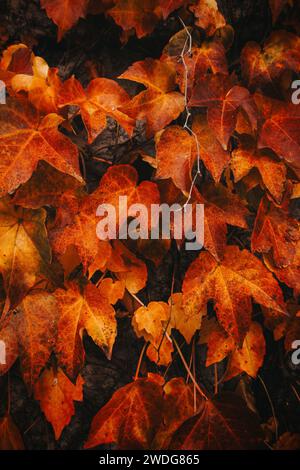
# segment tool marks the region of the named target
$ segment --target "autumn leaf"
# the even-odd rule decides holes
[[[107,298],[108,302],[113,305],[117,303],[117,301],[123,298],[125,291],[125,282],[123,281],[115,281],[115,282],[110,278],[104,278],[100,283],[98,287],[98,289],[103,297]]]
[[[134,294],[138,292],[145,287],[147,280],[147,268],[144,262],[135,256],[123,243],[118,240],[112,242],[113,247],[111,256],[106,265],[107,269],[113,272],[119,280],[123,281],[127,290],[131,293]]]
[[[163,18],[165,20],[174,10],[178,9],[186,4],[186,0],[159,0],[157,3],[159,8],[161,9]]]
[[[172,379],[164,385],[163,406],[162,414],[163,418],[155,436],[154,441],[151,447],[155,449],[164,449],[168,448],[172,436],[177,429],[189,418],[195,414],[195,400],[193,386],[194,385],[185,383],[183,378],[176,377]],[[201,400],[196,395],[196,402]]]
[[[202,187],[202,194],[195,190],[192,198],[191,203],[196,204],[204,204],[204,247],[218,260],[222,259],[226,245],[227,224],[243,228],[247,228],[246,216],[249,214],[247,209],[239,197],[221,184],[215,185],[208,183]]]
[[[45,369],[34,388],[34,396],[36,400],[40,401],[41,408],[49,422],[51,423],[54,430],[55,438],[57,441],[59,439],[63,430],[70,422],[72,417],[75,413],[74,401],[83,401],[83,387],[84,381],[80,374],[77,378],[75,386],[62,371],[60,368],[56,372],[53,367],[51,369]]]
[[[4,285],[11,308],[17,305],[27,293],[40,279],[49,277],[55,280],[55,274],[50,267],[51,257],[51,252],[47,236],[46,226],[45,228],[46,213],[44,209],[37,210],[37,211],[15,207],[9,204],[7,199],[0,199],[0,268],[4,281]]]
[[[291,33],[284,31],[277,31],[272,33],[262,48],[258,43],[254,42],[247,43],[242,52],[241,57],[241,63],[243,75],[245,79],[250,87],[265,85],[272,82],[281,76],[285,70],[291,70],[298,74],[300,70],[300,41],[299,37]]]
[[[57,322],[59,314],[58,307],[54,296],[44,291],[36,290],[25,297],[23,301],[18,307],[15,314],[10,320],[12,329],[14,330],[18,342],[22,373],[25,382],[30,392],[31,391],[41,371],[46,365],[55,346],[57,331]]]
[[[42,161],[38,163],[37,168],[30,179],[24,184],[19,187],[15,193],[13,199],[13,203],[29,209],[38,209],[44,206],[60,207],[62,201],[62,194],[63,194],[75,191],[81,187],[81,183],[76,179],[70,176],[60,172],[45,162]]]
[[[67,284],[67,289],[57,289],[54,293],[60,308],[61,314],[58,323],[58,335],[56,349],[59,365],[64,369],[71,378],[75,378],[83,364],[84,358],[84,351],[82,343],[83,333],[86,331],[96,344],[104,351],[108,358],[110,358],[116,335],[116,322],[114,310],[108,301],[94,285],[90,283],[80,286],[75,282]]]
[[[156,184],[149,181],[143,181],[138,185],[138,174],[134,167],[127,165],[116,165],[109,168],[103,176],[98,187],[92,195],[96,210],[99,205],[110,204],[115,208],[117,220],[117,228],[123,225],[127,220],[125,216],[132,217],[136,217],[136,210],[130,208],[135,204],[143,204],[150,214],[152,204],[159,204],[160,200],[159,192]],[[144,220],[146,226],[150,226],[151,222],[150,217],[146,221],[142,212],[140,215],[142,225]],[[127,205],[121,205],[120,196],[127,196]]]
[[[247,175],[252,169],[256,168],[262,179],[263,184],[274,198],[277,203],[280,203],[285,189],[286,177],[286,168],[283,162],[278,161],[266,151],[258,151],[251,145],[240,146],[241,147],[233,151],[230,164],[233,172],[235,181],[238,182]]]
[[[138,338],[143,337],[147,343],[148,340],[151,345],[147,350],[148,357],[159,365],[168,365],[171,361],[171,355],[173,351],[173,346],[169,336],[170,328],[169,322],[170,318],[170,307],[164,302],[150,302],[147,306],[141,307],[135,311],[132,320],[132,326]]]
[[[207,35],[211,36],[215,33],[217,29],[222,27],[226,25],[226,21],[221,13],[218,8],[217,0],[197,0],[197,4],[195,6],[191,6],[190,9],[194,14],[196,18],[195,24],[206,31]]]
[[[258,147],[261,148],[271,148],[279,157],[284,159],[289,165],[299,170],[300,166],[300,155],[299,151],[300,147],[300,139],[298,130],[300,118],[300,112],[299,107],[292,104],[274,100],[265,100],[262,97],[262,103],[268,111],[259,136]]]
[[[197,314],[189,317],[187,310],[185,310],[182,304],[182,293],[175,293],[169,298],[170,312],[170,321],[169,326],[179,331],[184,338],[187,343],[190,344],[197,330],[199,330],[201,325],[201,317]],[[206,309],[204,309],[203,314],[204,316],[206,313]]]
[[[264,337],[260,323],[252,322],[248,332],[245,337],[241,348],[235,344],[234,339],[226,334],[220,327],[212,331],[208,339],[208,347],[206,363],[207,367],[222,360],[229,355],[229,360],[226,373],[224,380],[229,380],[239,374],[245,372],[253,378],[257,377],[258,370],[262,366],[266,350]]]
[[[169,449],[178,450],[244,450],[256,448],[262,441],[262,433],[257,416],[248,409],[246,405],[240,397],[231,393],[227,393],[215,399],[203,401],[200,413],[186,421],[173,436]]]
[[[107,116],[115,119],[126,131],[131,138],[135,124],[134,120],[122,112],[120,108],[125,105],[130,101],[130,97],[123,88],[114,81],[106,78],[96,78],[90,82],[86,90],[84,90],[81,84],[75,77],[71,77],[70,79],[64,82],[60,89],[58,99],[58,103],[60,107],[71,105],[79,106],[82,119],[87,130],[89,144],[106,128]]]
[[[74,192],[66,192],[60,201],[60,206],[57,212],[57,216],[55,221],[49,232],[49,237],[53,251],[60,257],[64,255],[69,247],[72,246],[76,248],[79,258],[83,265],[84,273],[94,261],[97,255],[101,253],[106,244],[100,246],[100,241],[97,236],[96,229],[97,224],[96,211],[96,206],[93,198],[82,191]]]
[[[193,47],[191,53],[185,58],[186,72],[188,77],[187,85],[188,97],[190,97],[193,89],[201,78],[203,78],[209,72],[216,74],[220,74],[227,75],[228,73],[226,54],[224,47],[220,41],[204,41],[201,45],[201,47]],[[177,64],[176,68],[179,75],[179,81],[181,92],[184,93],[186,80],[185,75],[185,69],[181,63],[176,60]]]
[[[200,316],[208,300],[214,300],[218,320],[227,333],[235,339],[241,345],[250,326],[252,308],[251,299],[260,304],[278,311],[284,311],[283,297],[280,287],[270,273],[256,257],[246,250],[241,251],[235,246],[228,246],[225,251],[223,261],[218,263],[209,253],[201,253],[197,259],[192,263],[187,272],[183,284],[183,306],[189,315],[198,312]]]
[[[138,38],[141,38],[146,35],[151,33],[159,19],[155,11],[156,4],[156,0],[144,0],[142,3],[138,0],[117,0],[116,5],[107,12],[123,30],[125,32],[129,32],[134,29]]]
[[[161,420],[162,394],[162,386],[158,383],[148,378],[149,379],[139,379],[124,386],[118,389],[109,401],[96,415],[93,419],[87,442],[85,444],[85,448],[89,448],[104,444],[116,443],[119,449],[149,449],[154,436],[155,431]]]
[[[0,420],[0,451],[7,451],[12,450],[14,451],[19,450],[23,450],[25,449],[22,437],[20,433],[11,416],[6,416]]]
[[[41,7],[45,9],[48,17],[58,26],[58,41],[60,41],[65,33],[67,31],[73,27],[79,19],[85,17],[89,0],[40,0]]]
[[[139,121],[146,121],[146,132],[148,137],[152,136],[156,132],[162,129],[172,121],[177,118],[184,109],[184,97],[179,93],[174,90],[176,86],[176,75],[175,68],[169,63],[155,59],[148,58],[143,61],[136,62],[127,69],[119,78],[134,81],[144,85],[146,89],[134,97],[129,104],[121,107],[120,110],[132,118]]]
[[[222,147],[227,150],[230,137],[234,131],[237,123],[237,118],[239,109],[243,109],[249,117],[253,129],[257,128],[257,109],[254,101],[249,92],[246,88],[233,84],[232,78],[217,74],[198,81],[193,91],[189,104],[192,107],[208,107],[207,116],[209,125],[214,132]]]
[[[300,224],[288,215],[288,210],[283,207],[277,207],[265,198],[263,198],[260,204],[252,234],[251,245],[253,251],[264,253],[272,252],[272,256],[275,263],[278,268],[289,266],[294,260],[298,245],[300,241]]]
[[[200,153],[200,157],[204,164],[211,174],[215,182],[217,183],[220,181],[222,174],[224,170],[228,165],[230,160],[230,156],[229,152],[225,150],[217,139],[213,130],[207,123],[206,117],[197,114],[193,122],[193,130],[196,135],[198,140]]]
[[[193,164],[197,156],[197,151],[194,137],[189,134],[189,132],[178,126],[172,126],[167,128],[160,133],[156,135],[156,154],[157,166],[156,177],[164,179],[172,178],[175,185],[184,192],[188,194],[191,184],[191,176]],[[178,143],[180,140],[180,146],[178,149]]]
[[[82,181],[80,174],[78,162],[78,151],[75,145],[66,137],[58,131],[58,127],[64,119],[56,114],[49,114],[42,119],[31,107],[23,106],[15,100],[9,100],[7,105],[1,105],[0,112],[0,143],[1,145],[0,156],[1,161],[0,166],[0,194],[3,194],[14,191],[19,185],[28,181],[40,160],[44,160],[61,172],[69,175],[81,181]]]
[[[19,43],[10,46],[2,52],[2,55],[0,63],[0,79],[5,83],[8,88],[11,88],[11,81],[16,74],[20,74],[33,75],[33,71],[32,64],[34,57],[35,57],[33,53],[25,44]]]

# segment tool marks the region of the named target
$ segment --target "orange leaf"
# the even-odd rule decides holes
[[[241,63],[243,75],[250,87],[255,86],[259,86],[267,84],[278,78],[286,70],[292,70],[296,73],[300,73],[300,41],[299,37],[288,32],[284,31],[274,31],[265,43],[263,48],[255,42],[248,42],[241,53]]]
[[[196,313],[201,314],[209,299],[214,300],[218,320],[228,334],[234,338],[241,345],[245,336],[250,327],[252,310],[251,299],[260,304],[278,311],[284,311],[283,295],[277,282],[261,262],[256,257],[246,250],[241,251],[235,246],[227,246],[223,261],[218,263],[209,253],[201,253],[197,259],[192,263],[187,272],[183,284],[183,306],[189,315]]]
[[[59,369],[56,371],[52,368],[45,370],[34,387],[34,393],[35,399],[40,401],[40,406],[46,417],[53,427],[56,441],[59,439],[63,430],[70,422],[72,417],[75,413],[74,401],[83,401],[83,386],[84,382],[83,378],[79,375],[75,385],[71,382],[65,374]]]
[[[48,17],[58,26],[58,41],[60,41],[65,33],[67,31],[73,27],[79,19],[85,17],[89,0],[41,0],[41,7],[45,9]]]
[[[162,422],[157,431],[152,448],[157,449],[167,449],[169,445],[172,434],[189,418],[195,413],[194,408],[194,393],[192,384],[186,384],[183,378],[174,378],[165,384],[164,388],[163,417]],[[196,400],[201,401],[198,396]]]
[[[162,394],[162,387],[159,383],[149,379],[139,379],[122,387],[117,390],[109,401],[96,415],[93,419],[88,439],[85,444],[85,448],[90,448],[102,444],[108,444],[113,443],[117,444],[118,449],[149,449],[154,436],[155,431],[161,420]]]
[[[195,24],[201,28],[205,30],[208,36],[212,36],[216,31],[218,29],[226,25],[226,22],[223,16],[219,11],[217,1],[215,0],[199,0],[195,6],[191,6],[190,9],[194,14],[196,18]]]
[[[191,106],[195,106],[208,107],[208,123],[217,138],[224,149],[227,150],[229,140],[236,127],[239,108],[244,109],[250,120],[254,130],[257,126],[257,109],[254,101],[247,89],[236,85],[232,87],[232,78],[217,74],[198,81],[193,91],[189,104]]]
[[[135,294],[145,287],[147,280],[147,268],[144,262],[138,258],[122,243],[118,240],[112,241],[112,254],[106,265],[107,269],[111,271],[116,275],[118,279],[125,282],[125,287],[130,293]]]
[[[90,82],[86,90],[84,90],[80,82],[72,77],[61,85],[58,101],[60,107],[67,105],[74,105],[79,106],[82,118],[88,133],[88,140],[90,144],[106,127],[107,116],[113,118],[124,128],[131,138],[134,129],[135,121],[119,110],[122,106],[126,106],[130,99],[125,90],[118,85],[115,81],[105,78],[96,78]]]
[[[96,344],[104,351],[108,358],[110,358],[116,335],[116,322],[114,310],[108,301],[94,285],[89,283],[81,287],[74,282],[67,284],[67,290],[59,289],[55,291],[55,296],[60,307],[61,315],[58,324],[58,336],[56,348],[59,364],[68,374],[71,378],[75,378],[83,364],[84,358],[84,351],[82,343],[83,332],[86,331]]]
[[[47,292],[37,290],[31,294],[27,295],[16,311],[16,315],[11,320],[19,345],[19,351],[21,362],[22,373],[29,390],[31,390],[41,371],[49,359],[51,354],[54,350],[57,332],[58,308],[55,297]]]
[[[0,268],[4,281],[4,285],[11,308],[17,305],[32,287],[42,278],[49,277],[53,277],[53,271],[50,267],[51,257],[51,253],[45,226],[46,210],[42,209],[35,211],[16,207],[7,203],[9,202],[3,199],[0,202]]]
[[[260,133],[258,144],[258,148],[271,148],[279,157],[284,159],[288,164],[299,170],[300,168],[300,137],[299,133],[300,113],[299,107],[292,104],[274,100],[270,101],[262,97],[262,105],[267,107],[268,111]]]
[[[0,144],[1,148],[0,153],[0,194],[3,194],[14,191],[19,185],[28,181],[40,160],[44,160],[61,172],[74,177],[80,181],[82,181],[79,170],[78,159],[78,151],[76,146],[72,144],[70,140],[57,130],[63,119],[56,114],[50,114],[41,119],[35,111],[31,108],[24,106],[13,100],[9,100],[7,105],[1,105],[0,112]]]
[[[240,180],[250,172],[254,167],[258,170],[265,186],[277,202],[280,203],[284,192],[286,180],[286,167],[282,162],[276,161],[274,157],[269,155],[266,151],[257,151],[253,146],[241,146],[241,147],[233,151],[231,161],[231,166],[234,176],[236,182]]]
[[[229,355],[229,361],[225,378],[224,380],[229,380],[242,372],[246,372],[251,377],[256,378],[259,369],[262,365],[265,354],[265,341],[261,326],[257,322],[252,322],[249,330],[245,337],[242,347],[240,348],[236,345],[233,338],[229,336],[220,328],[214,329],[210,334],[208,340],[208,347],[206,363],[207,367],[214,363],[219,362]]]
[[[160,133],[156,135],[156,150],[157,168],[156,177],[164,179],[172,178],[175,185],[184,192],[188,194],[191,184],[191,175],[193,164],[197,156],[195,143],[195,139],[184,129],[178,126],[171,126]],[[178,146],[178,142],[180,142],[180,146]]]
[[[221,178],[224,169],[228,166],[230,159],[229,152],[225,150],[217,139],[214,132],[211,127],[207,126],[207,121],[205,117],[197,114],[193,122],[193,130],[196,134],[199,143],[200,149],[200,156],[206,167],[210,172],[215,182],[219,182]]]
[[[277,207],[267,200],[267,198],[263,198],[259,207],[252,235],[251,243],[252,251],[263,253],[272,252],[273,259],[277,267],[286,267],[293,263],[298,246],[300,242],[300,224],[289,216],[288,211],[283,208]]]
[[[115,6],[108,11],[108,13],[123,30],[125,32],[129,32],[133,29],[135,29],[137,37],[140,38],[150,33],[154,30],[155,26],[159,19],[155,11],[156,4],[156,0],[143,0],[142,2],[138,0],[117,0]]]
[[[254,413],[249,410],[243,400],[237,395],[230,393],[225,393],[217,399],[203,401],[200,413],[186,421],[173,436],[169,449],[180,450],[240,450],[255,449],[258,445],[262,443],[263,437],[258,418]]]
[[[148,88],[134,97],[129,104],[121,107],[121,111],[128,115],[136,120],[146,121],[146,128],[147,136],[150,137],[156,132],[162,129],[172,121],[177,118],[184,109],[184,97],[179,93],[174,91],[176,84],[175,77],[176,79],[175,69],[171,64],[159,60],[147,58],[144,61],[136,62],[127,69],[119,78],[131,80],[142,84]]]
[[[119,300],[123,298],[125,289],[125,285],[124,281],[116,281],[114,282],[111,278],[107,278],[102,280],[98,288],[103,297],[107,298],[107,299],[113,306]]]

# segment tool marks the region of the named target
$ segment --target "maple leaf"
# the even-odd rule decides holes
[[[79,189],[82,185],[78,180],[70,176],[60,172],[45,162],[41,161],[38,164],[37,168],[30,179],[24,184],[18,188],[13,197],[13,203],[26,208],[34,209],[38,209],[44,206],[60,207],[62,200],[62,195]]]
[[[163,398],[162,421],[156,433],[153,443],[151,447],[155,449],[167,449],[173,434],[186,420],[195,414],[194,405],[194,392],[192,384],[186,384],[183,378],[176,377],[172,379],[164,385],[163,392]]]
[[[196,17],[196,25],[205,30],[208,36],[212,36],[216,31],[216,30],[225,26],[226,22],[223,16],[218,9],[218,5],[216,0],[198,0],[196,5],[191,6],[190,9]]]
[[[20,433],[11,416],[7,415],[4,418],[0,419],[0,451],[7,450],[5,451],[12,450],[23,450],[25,449],[22,437]]]
[[[246,250],[241,251],[235,246],[228,246],[225,251],[223,261],[218,263],[209,253],[201,253],[197,259],[192,263],[187,272],[183,284],[183,307],[187,310],[187,314],[191,315],[198,312],[200,316],[209,299],[214,300],[218,320],[227,333],[231,336],[241,345],[251,323],[251,297],[256,302],[267,307],[271,307],[277,311],[285,311],[281,289],[272,275],[256,257]]]
[[[204,231],[205,235],[204,242],[204,247],[218,260],[222,259],[226,245],[227,224],[243,228],[247,228],[246,216],[248,215],[248,211],[238,196],[234,194],[227,188],[221,184],[215,185],[208,183],[202,187],[202,194],[195,190],[191,201],[194,204],[201,203],[205,205],[204,216]]]
[[[262,48],[255,42],[248,42],[241,53],[241,63],[243,76],[250,87],[265,85],[272,82],[279,77],[286,70],[292,70],[298,74],[300,70],[300,41],[299,37],[290,33],[283,31],[277,31],[272,33]]]
[[[131,211],[130,205],[138,204],[143,204],[150,214],[151,208],[151,204],[159,204],[160,200],[159,192],[156,184],[149,181],[144,181],[138,184],[138,174],[135,168],[130,165],[114,165],[109,168],[103,176],[98,187],[92,196],[96,209],[98,205],[109,204],[115,207],[117,219],[117,225],[122,227],[124,222],[126,222],[125,215],[136,217],[136,210]],[[120,196],[127,196],[127,208],[120,206]],[[150,228],[151,221],[149,220],[145,222]],[[143,214],[141,214],[141,219],[143,219]]]
[[[193,47],[190,54],[185,59],[185,68],[181,62],[178,62],[178,56],[174,56],[176,69],[179,76],[178,80],[181,92],[184,93],[187,84],[187,94],[190,98],[193,89],[202,77],[203,78],[208,73],[228,75],[226,52],[224,47],[220,41],[206,42],[205,40],[201,45],[201,47]]]
[[[82,366],[84,359],[84,351],[82,343],[83,332],[86,331],[96,344],[104,351],[109,359],[111,356],[112,350],[116,335],[116,322],[114,310],[108,301],[93,284],[88,283],[84,286],[79,286],[76,282],[72,282],[67,285],[67,290],[59,289],[55,290],[55,296],[60,307],[61,313],[58,323],[58,335],[56,349],[59,364],[68,374],[72,378],[76,377],[78,372]]]
[[[150,377],[146,379],[138,379],[117,390],[107,404],[102,407],[93,419],[88,439],[84,447],[89,448],[102,444],[116,443],[119,449],[149,449],[154,436],[155,430],[159,424],[161,419],[162,395],[162,386]]]
[[[184,109],[184,98],[180,93],[173,91],[176,86],[176,72],[174,66],[161,60],[148,58],[143,61],[136,62],[127,69],[119,78],[134,81],[143,84],[147,89],[132,98],[130,103],[120,108],[124,113],[136,120],[146,121],[146,132],[148,137],[152,136],[156,132],[162,129],[172,121],[177,118]]]
[[[148,347],[147,352],[148,357],[159,365],[167,365],[171,362],[173,349],[172,341],[169,339],[168,332],[170,332],[170,327],[169,323],[170,317],[170,307],[164,302],[150,302],[147,306],[143,306],[136,310],[132,319],[132,325],[135,332],[138,337],[143,337],[145,340],[150,342],[152,347]]]
[[[142,3],[138,0],[117,0],[116,5],[107,12],[123,30],[125,32],[129,32],[134,29],[135,29],[137,37],[140,38],[151,33],[154,29],[160,17],[155,13],[156,0],[144,0]],[[164,12],[167,11],[165,6]]]
[[[4,285],[11,308],[17,305],[32,287],[43,277],[55,279],[53,271],[50,267],[51,257],[51,252],[48,240],[45,226],[46,214],[45,210],[41,209],[36,211],[15,207],[9,204],[8,200],[0,199],[0,268],[4,281]]]
[[[17,74],[22,74],[33,75],[32,63],[34,56],[33,52],[24,44],[20,43],[10,46],[2,52],[2,55],[0,63],[0,79],[3,80],[8,88],[11,88],[11,81],[13,77]]]
[[[179,450],[238,450],[255,449],[262,441],[263,437],[258,418],[254,413],[249,410],[243,400],[237,395],[230,393],[226,393],[216,399],[203,401],[201,410],[197,415],[188,419],[174,434],[170,445],[170,449]]]
[[[193,164],[197,155],[195,140],[186,130],[178,126],[171,126],[160,133],[156,135],[156,154],[157,166],[156,177],[164,179],[172,178],[175,185],[184,192],[188,194],[191,184],[191,175]],[[180,147],[178,147],[178,142],[180,142]]]
[[[45,415],[47,420],[52,424],[56,440],[59,439],[63,430],[70,422],[72,417],[75,413],[74,401],[83,401],[83,387],[84,381],[80,374],[77,378],[75,385],[71,382],[61,369],[55,370],[52,368],[44,371],[37,382],[34,387],[34,396],[36,400],[40,401],[41,408]]]
[[[19,185],[28,181],[40,160],[44,160],[61,172],[72,176],[78,180],[82,181],[80,174],[78,162],[78,151],[75,145],[57,129],[64,119],[56,114],[50,114],[41,119],[37,113],[30,107],[23,106],[15,100],[9,100],[7,105],[1,105],[0,112],[0,143],[1,147],[0,154],[0,194],[3,194],[14,191]]]
[[[208,339],[208,347],[206,363],[207,367],[214,363],[219,362],[229,355],[230,355],[226,373],[224,380],[229,380],[242,372],[246,372],[251,377],[256,378],[259,369],[262,366],[266,350],[264,337],[260,323],[252,322],[243,342],[241,349],[236,345],[233,338],[227,335],[220,327],[212,331]]]
[[[138,258],[122,243],[118,240],[112,241],[112,247],[113,247],[110,259],[107,261],[106,268],[114,273],[119,280],[124,281],[126,289],[131,293],[134,294],[138,292],[145,287],[147,280],[147,268],[144,262]]]
[[[178,9],[183,6],[187,3],[186,0],[159,0],[157,3],[158,7],[161,9],[163,18],[165,20],[173,11]]]
[[[288,164],[296,169],[300,170],[300,137],[298,132],[300,119],[300,108],[290,103],[286,103],[279,101],[266,99],[260,95],[258,95],[256,101],[261,100],[260,106],[265,117],[260,133],[258,143],[258,148],[271,148],[279,157],[284,159]]]
[[[22,374],[29,390],[31,390],[54,349],[57,331],[58,307],[54,296],[44,291],[37,290],[26,296],[16,310],[16,314],[10,319],[12,329],[15,333],[19,346],[19,352],[21,363]]]
[[[252,251],[263,253],[271,251],[273,259],[277,267],[286,267],[293,263],[298,245],[300,241],[300,224],[294,219],[289,216],[288,210],[283,207],[277,207],[264,197],[261,202],[258,210],[252,235],[251,244]]]
[[[190,344],[194,335],[196,331],[200,329],[201,323],[201,319],[199,315],[189,316],[187,311],[183,308],[182,301],[182,293],[174,293],[169,299],[170,311],[169,315],[170,319],[169,324],[170,328],[173,328],[179,331],[184,338],[187,343]],[[203,314],[204,316],[206,313],[206,309],[204,309]]]
[[[81,84],[75,77],[71,77],[70,79],[64,82],[60,89],[58,99],[58,103],[60,107],[68,105],[75,105],[80,107],[81,116],[87,130],[88,136],[88,142],[91,143],[106,127],[107,116],[115,119],[126,131],[131,138],[135,124],[134,120],[122,112],[120,108],[125,105],[130,101],[130,97],[123,88],[114,81],[106,78],[96,78],[90,82],[86,90],[84,90]]]
[[[65,254],[68,248],[71,246],[75,247],[79,258],[83,265],[84,273],[89,267],[94,261],[96,256],[101,255],[101,251],[105,248],[106,244],[100,245],[100,241],[97,236],[96,229],[97,224],[96,213],[96,207],[92,197],[83,192],[75,193],[70,192],[63,195],[60,207],[58,208],[56,220],[49,231],[49,237],[53,250],[59,257]]]
[[[204,107],[208,107],[207,117],[209,126],[210,126],[223,148],[227,151],[229,139],[236,127],[238,114],[240,108],[244,109],[250,120],[254,130],[257,126],[257,109],[254,100],[246,88],[236,85],[232,86],[232,77],[224,77],[224,75],[216,74],[209,77],[200,79],[195,86],[188,106],[195,107],[195,106]]]
[[[123,281],[115,281],[115,282],[110,278],[104,278],[97,287],[103,297],[107,298],[108,302],[113,305],[117,303],[117,301],[123,298],[125,291],[125,282]]]
[[[47,15],[58,27],[58,41],[60,41],[65,33],[74,26],[79,19],[85,17],[87,10],[89,0],[40,0],[41,7],[46,10]]]
[[[271,155],[266,151],[259,151],[251,145],[243,145],[232,152],[232,156],[230,164],[234,175],[235,182],[239,181],[247,175],[252,169],[256,168],[261,176],[263,184],[269,191],[277,203],[281,202],[286,182],[286,168],[284,164],[276,160],[273,155]]]
[[[222,174],[224,170],[228,165],[230,160],[230,156],[229,152],[225,150],[217,139],[213,130],[208,126],[207,121],[205,116],[197,115],[193,122],[193,131],[196,135],[198,140],[200,151],[200,157],[211,174],[215,182],[219,182],[221,178]]]

